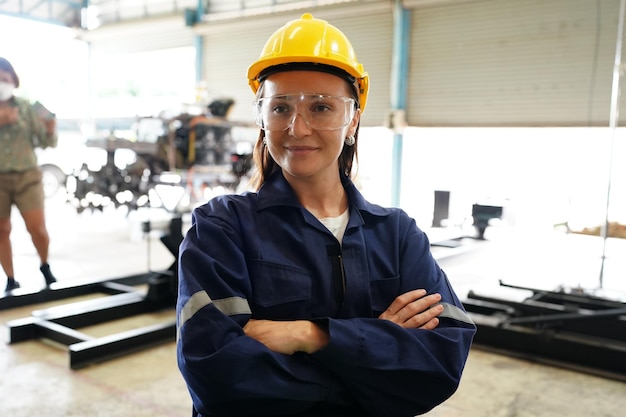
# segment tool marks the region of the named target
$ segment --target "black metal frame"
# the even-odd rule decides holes
[[[533,292],[531,296],[521,301],[509,300],[497,297],[480,295],[471,290],[463,304],[474,320],[478,328],[475,340],[475,346],[509,353],[531,359],[619,380],[626,381],[626,303],[588,294],[584,292],[550,291],[510,285],[500,282],[501,286]]]
[[[83,333],[78,329],[136,315],[173,309],[176,303],[177,277],[177,260],[166,271],[152,272],[104,281],[87,282],[61,287],[59,283],[52,284],[51,289],[32,293],[20,293],[0,299],[0,309],[102,292],[102,297],[33,311],[30,317],[13,320],[7,323],[10,344],[33,339],[48,339],[68,347],[70,367],[76,369],[117,357],[161,343],[175,340],[176,330],[175,320],[96,338]],[[170,222],[169,234],[160,238],[162,242],[178,259],[178,245],[182,240],[182,221],[180,217],[173,217]],[[147,292],[138,288],[138,284],[148,284]]]
[[[175,340],[175,321],[140,328],[103,337],[95,338],[79,331],[78,329],[136,315],[172,308],[172,300],[151,297],[151,292],[164,293],[170,289],[171,275],[165,272],[151,274],[149,278],[149,290],[147,295],[135,287],[112,283],[103,283],[104,287],[115,287],[119,293],[91,300],[76,302],[34,311],[30,317],[13,320],[7,323],[10,344],[33,339],[47,339],[68,346],[70,368],[75,369],[116,357],[166,341]],[[157,289],[164,286],[167,289]]]
[[[125,277],[98,279],[92,279],[74,280],[70,282],[57,282],[50,285],[50,287],[39,290],[32,291],[26,288],[12,290],[11,294],[0,298],[0,310],[4,310],[36,304],[82,296],[97,293],[112,295],[130,291],[130,286],[135,286],[147,283],[151,274],[142,273]]]

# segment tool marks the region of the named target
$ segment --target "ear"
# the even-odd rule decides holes
[[[359,125],[360,119],[361,110],[357,109],[349,125],[348,124],[347,136],[354,136],[357,130]]]

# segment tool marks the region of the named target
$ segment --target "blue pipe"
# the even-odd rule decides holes
[[[194,40],[195,54],[195,72],[196,84],[203,80],[204,72],[204,36],[195,36]],[[202,21],[202,17],[204,14],[204,9],[203,0],[198,0],[197,4],[196,17],[196,23]]]
[[[391,103],[391,108],[393,111],[406,109],[406,87],[408,79],[408,66],[410,23],[410,11],[404,8],[401,0],[396,0],[394,6],[394,28],[391,76],[391,89],[390,93]],[[396,207],[400,205],[403,140],[403,134],[399,131],[395,131],[394,136],[392,154],[392,171],[391,204]]]

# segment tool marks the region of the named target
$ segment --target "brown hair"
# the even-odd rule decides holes
[[[2,70],[9,73],[12,77],[16,88],[19,87],[19,78],[13,67],[9,61],[7,59],[0,57],[0,70]]]

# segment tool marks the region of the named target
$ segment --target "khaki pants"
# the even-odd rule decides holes
[[[16,205],[20,212],[36,209],[42,209],[44,206],[44,195],[42,179],[42,173],[39,167],[31,170],[20,172],[0,173],[0,218],[6,218],[10,217],[12,205]]]

